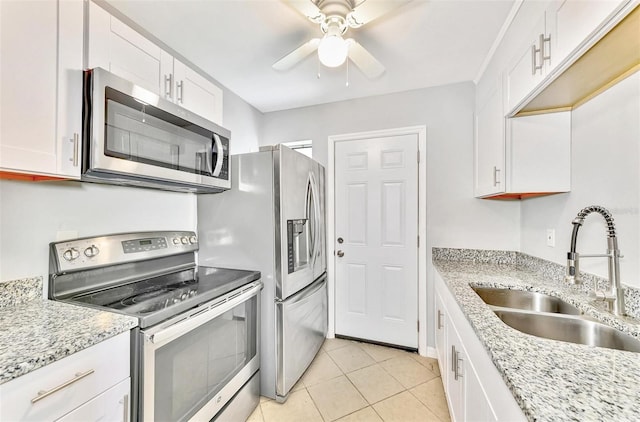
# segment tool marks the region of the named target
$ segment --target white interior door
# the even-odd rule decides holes
[[[418,347],[418,276],[418,137],[414,134],[335,142],[335,258],[336,334],[413,348]]]

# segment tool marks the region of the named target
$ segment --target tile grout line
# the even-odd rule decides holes
[[[446,422],[437,414],[434,411],[428,404],[422,402],[411,390],[428,383],[438,379],[441,376],[437,377],[425,382],[406,390],[407,391],[414,397],[424,406],[435,415],[437,419],[442,422]],[[448,412],[448,404],[445,396],[445,402]],[[440,381],[441,382],[442,382],[441,378]]]

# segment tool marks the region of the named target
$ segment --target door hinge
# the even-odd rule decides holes
[[[418,319],[417,324],[417,330],[419,333],[420,329],[420,323]]]
[[[420,237],[418,234],[417,239],[417,246],[419,249],[420,245]]]
[[[418,149],[417,154],[417,162],[419,165],[420,161],[420,152]]]

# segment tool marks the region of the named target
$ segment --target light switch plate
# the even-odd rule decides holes
[[[555,230],[553,229],[547,229],[546,232],[546,242],[547,246],[551,247],[555,247]]]

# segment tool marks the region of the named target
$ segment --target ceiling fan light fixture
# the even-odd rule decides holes
[[[334,35],[326,34],[318,46],[318,54],[320,62],[327,67],[338,67],[344,63],[348,54],[348,43],[339,35]]]

